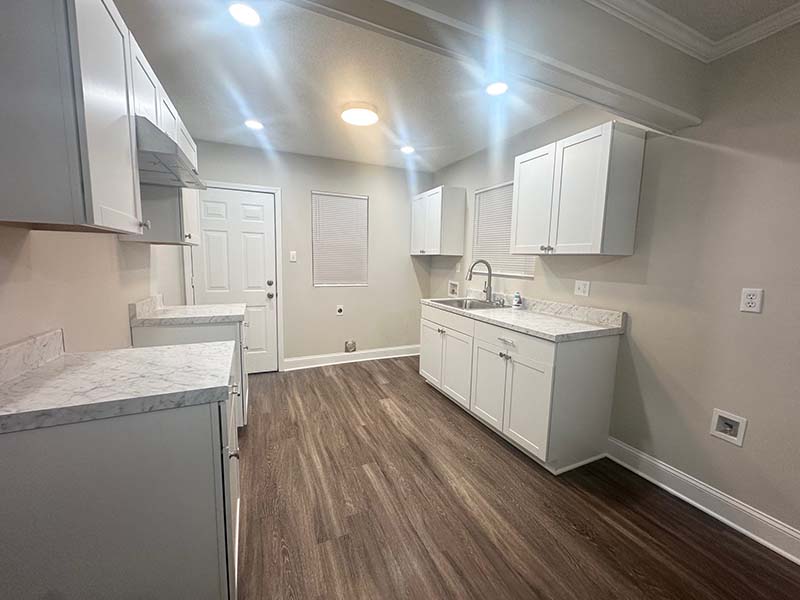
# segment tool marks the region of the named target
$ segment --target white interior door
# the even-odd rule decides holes
[[[234,303],[246,303],[246,361],[248,373],[276,371],[278,362],[277,313],[277,298],[279,283],[276,278],[275,195],[269,192],[210,187],[200,193],[200,212],[199,216],[200,244],[192,253],[196,303],[201,304]]]

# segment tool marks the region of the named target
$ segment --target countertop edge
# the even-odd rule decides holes
[[[429,299],[421,299],[419,303],[423,305],[496,326],[556,343],[590,338],[620,335],[625,333],[625,327],[613,327],[572,333],[553,335],[530,329],[480,314],[477,310],[469,311],[445,305],[438,304]],[[547,317],[560,318],[566,321],[572,320],[542,313],[532,313],[541,314]],[[602,327],[600,324],[586,323],[595,327]],[[516,310],[511,307],[507,310]],[[572,321],[578,323],[582,321]]]
[[[210,316],[206,317],[191,316],[177,317],[163,317],[151,316],[139,318],[132,318],[130,321],[130,327],[154,327],[168,325],[197,325],[220,324],[242,322],[244,321],[244,315],[235,315]]]
[[[227,399],[229,392],[229,385],[222,385],[213,387],[193,389],[139,397],[113,400],[85,405],[77,405],[27,411],[8,414],[0,414],[0,434],[19,432],[117,417],[223,402]]]

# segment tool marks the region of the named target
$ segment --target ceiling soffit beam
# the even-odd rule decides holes
[[[481,63],[487,40],[486,32],[469,24],[413,3],[399,0],[402,4],[388,0],[287,0],[293,4],[333,18],[354,24],[455,59]],[[509,64],[514,64],[513,77],[599,107],[657,130],[670,133],[686,127],[698,125],[702,120],[698,116],[634,90],[519,45],[506,42],[505,51]]]

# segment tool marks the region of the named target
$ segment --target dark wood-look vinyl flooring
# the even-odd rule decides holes
[[[350,364],[251,377],[251,414],[241,438],[242,472],[242,530],[240,542],[240,598],[246,600],[289,599],[470,599],[800,599],[800,567],[781,557],[606,459],[555,478],[422,381],[416,357]]]

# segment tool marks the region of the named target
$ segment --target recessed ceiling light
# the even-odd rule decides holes
[[[249,119],[244,122],[245,126],[252,130],[258,131],[263,129],[264,125],[260,121],[253,119]]]
[[[415,148],[414,147],[409,145],[405,145],[400,148],[400,151],[405,154],[409,155],[414,153],[415,152]]]
[[[248,5],[243,3],[234,3],[229,6],[229,12],[234,19],[240,23],[247,26],[256,26],[260,24],[261,20],[257,11]]]
[[[508,85],[504,82],[500,81],[496,81],[489,84],[486,88],[486,93],[492,96],[496,96],[504,94],[508,91]]]
[[[341,117],[346,123],[357,126],[369,126],[378,122],[379,118],[376,108],[372,105],[365,103],[351,103],[343,107]]]

